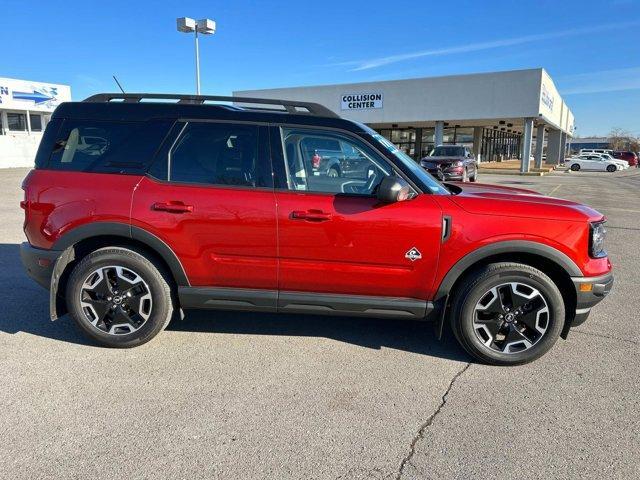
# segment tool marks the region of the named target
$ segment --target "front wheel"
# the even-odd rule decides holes
[[[546,353],[556,341],[564,325],[565,311],[562,295],[553,281],[541,271],[527,265],[514,263],[494,263],[475,271],[454,295],[451,318],[453,331],[460,344],[473,356],[483,362],[496,365],[515,365],[530,362]]]
[[[615,165],[608,165],[606,169],[608,173],[609,172],[612,173],[616,171],[617,169]]]
[[[474,172],[473,177],[472,175],[469,179],[470,182],[477,182],[478,176],[477,168]]]
[[[96,250],[82,259],[74,268],[67,284],[66,295],[67,307],[76,324],[90,337],[104,346],[125,348],[140,345],[149,341],[165,328],[173,315],[173,302],[167,274],[162,274],[162,269],[141,253],[127,248],[117,247],[107,247]]]

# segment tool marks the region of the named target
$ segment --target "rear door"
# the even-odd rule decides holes
[[[442,212],[432,195],[421,194],[410,200],[391,204],[380,204],[375,195],[375,190],[382,178],[394,173],[394,168],[385,157],[357,137],[345,132],[295,127],[272,128],[272,138],[274,170],[279,184],[276,193],[279,240],[279,285],[281,304],[290,292],[304,292],[425,299],[434,279],[441,240]],[[353,152],[357,152],[358,167],[338,177],[315,175],[309,159],[314,155],[313,146],[323,141],[338,141]]]
[[[271,168],[268,147],[268,127],[249,124],[239,124],[198,121],[189,121],[176,124],[170,139],[160,151],[149,175],[140,182],[134,194],[132,210],[132,224],[153,233],[170,246],[180,259],[191,285],[240,289],[265,289],[273,292],[274,303],[277,284],[276,238],[276,215]]]

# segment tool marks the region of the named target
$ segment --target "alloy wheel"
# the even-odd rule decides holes
[[[152,300],[151,291],[146,281],[132,269],[120,266],[105,266],[97,269],[90,273],[84,281],[80,290],[80,305],[87,321],[100,331],[113,335],[120,335],[132,333],[141,328],[150,317],[152,308]]]
[[[550,321],[550,314],[547,301],[539,290],[529,285],[518,282],[508,282],[494,287],[481,296],[474,309],[473,329],[479,340],[487,347],[500,353],[513,354],[530,349],[542,339],[548,329]]]

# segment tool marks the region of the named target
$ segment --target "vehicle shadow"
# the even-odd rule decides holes
[[[442,341],[437,340],[432,323],[404,320],[388,320],[368,318],[334,317],[307,315],[202,310],[187,312],[183,320],[176,319],[169,326],[167,330],[200,333],[269,335],[280,336],[323,337],[372,349],[391,348],[403,351],[454,360],[471,361],[469,357],[459,346],[451,334],[446,334]],[[93,342],[82,335],[69,317],[65,316],[53,322],[49,320],[48,292],[31,280],[24,272],[20,261],[19,244],[0,244],[0,307],[0,332],[15,334],[21,332],[64,342],[95,346]]]

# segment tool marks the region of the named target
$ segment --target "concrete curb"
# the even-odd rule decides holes
[[[551,172],[543,171],[532,171],[524,173],[515,170],[495,169],[484,169],[480,168],[478,171],[479,174],[505,175],[531,176],[542,176]]]

